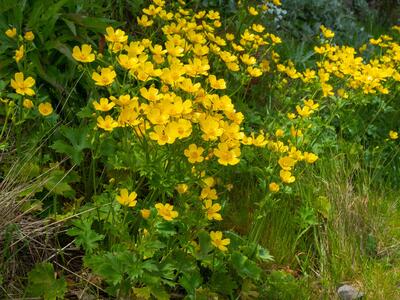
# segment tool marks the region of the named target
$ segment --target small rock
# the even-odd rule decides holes
[[[350,285],[344,285],[340,287],[339,287],[337,291],[338,295],[339,295],[340,299],[345,300],[349,300],[362,299],[364,295],[365,294],[361,292],[357,290],[357,289]]]

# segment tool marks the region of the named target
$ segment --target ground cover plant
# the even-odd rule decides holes
[[[0,241],[2,246],[0,260],[1,293],[7,298],[80,299],[307,299],[339,297],[336,289],[346,282],[370,299],[399,298],[398,188],[399,184],[398,104],[400,51],[398,42],[400,27],[394,26],[382,35],[368,37],[359,45],[345,44],[345,32],[337,41],[333,30],[321,23],[305,46],[299,42],[291,49],[273,25],[280,12],[282,1],[221,1],[119,1],[95,3],[65,0],[48,2],[34,1],[16,7],[9,1],[1,8],[6,14],[0,20],[1,38],[0,90],[1,204]]]

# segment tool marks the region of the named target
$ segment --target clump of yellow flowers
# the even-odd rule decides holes
[[[274,149],[274,141],[263,132],[247,135],[243,130],[244,115],[235,109],[234,101],[226,91],[231,88],[227,79],[216,75],[226,71],[239,74],[244,82],[250,82],[251,78],[259,77],[270,70],[269,57],[278,57],[271,49],[281,41],[277,36],[265,32],[265,27],[257,23],[253,23],[237,35],[231,33],[218,35],[218,29],[221,25],[219,12],[213,11],[203,11],[197,12],[180,7],[175,11],[168,11],[164,1],[154,1],[151,5],[143,9],[143,15],[137,18],[138,25],[146,31],[153,26],[160,26],[164,37],[156,41],[146,38],[134,39],[121,29],[108,27],[104,37],[108,46],[107,53],[98,54],[89,44],[73,46],[72,57],[79,63],[84,64],[102,96],[92,101],[97,127],[101,130],[111,134],[119,128],[130,131],[136,138],[156,143],[160,147],[182,143],[187,144],[181,154],[189,165],[194,166],[194,174],[205,165],[212,163],[225,167],[237,165],[241,161],[242,146],[257,147]],[[214,202],[219,198],[215,178],[202,175],[200,198],[206,221],[221,221],[222,204]],[[167,221],[171,221],[180,216],[170,203],[156,203],[155,207],[160,217]],[[291,175],[297,160],[293,158],[283,158],[279,161],[286,166],[280,176],[283,183],[288,184],[293,182],[295,177]],[[137,204],[124,188],[116,199],[123,205],[132,207]],[[218,232],[211,234],[214,246],[225,252],[228,239],[223,239]],[[178,193],[185,196],[188,192],[188,184],[182,183],[177,186]],[[314,112],[316,108],[306,106],[300,110],[302,115],[307,116]],[[279,185],[275,183],[269,188],[274,192],[279,191]],[[258,14],[256,8],[249,8],[249,14],[254,15]],[[145,209],[147,219],[150,215],[150,209]]]
[[[227,92],[231,87],[226,79],[216,75],[225,72],[238,73],[245,83],[270,71],[272,61],[277,62],[279,56],[270,49],[281,42],[280,38],[265,31],[265,27],[255,22],[237,35],[230,33],[219,36],[220,14],[214,11],[201,11],[196,13],[181,7],[176,11],[168,11],[163,1],[154,1],[149,7],[143,9],[143,15],[137,18],[138,25],[147,30],[156,25],[161,27],[163,38],[156,41],[147,38],[135,39],[121,29],[107,27],[105,37],[108,47],[107,53],[101,53],[101,60],[96,59],[96,54],[90,45],[84,44],[73,48],[72,55],[75,60],[88,66],[94,85],[98,87],[101,97],[92,101],[98,128],[111,134],[119,128],[132,132],[139,141],[153,142],[162,147],[182,143],[187,144],[181,154],[189,165],[193,166],[194,175],[210,163],[216,163],[223,167],[235,166],[241,161],[242,146],[264,148],[278,154],[277,165],[281,168],[276,179],[287,185],[295,182],[294,169],[296,164],[301,161],[312,163],[318,159],[317,155],[300,151],[293,145],[274,139],[263,132],[246,134],[243,130],[244,115],[235,109],[234,101]],[[215,201],[219,199],[215,178],[204,174],[200,178],[200,198],[206,221],[221,221],[223,206]],[[157,215],[167,222],[180,217],[178,210],[183,207],[161,202],[155,204]],[[310,98],[295,108],[299,118],[309,118],[320,106]],[[210,233],[212,244],[221,251],[226,251],[230,239],[223,239],[220,231]],[[123,189],[117,199],[123,206],[136,206],[135,197]],[[195,193],[186,183],[181,183],[175,188],[182,197]],[[280,184],[272,181],[269,186],[269,192],[276,193],[280,191]],[[140,213],[147,219],[151,214],[151,209],[143,208]],[[310,80],[316,75],[309,70],[304,76]],[[249,7],[249,15],[258,15],[254,7]],[[296,70],[292,66],[286,72],[295,74]],[[298,136],[302,135],[301,130],[293,129]],[[277,137],[284,137],[283,130]]]
[[[315,67],[299,72],[293,62],[281,63],[279,54],[273,49],[283,41],[276,35],[266,32],[266,28],[258,22],[253,22],[235,33],[221,31],[221,17],[217,11],[194,11],[182,5],[166,5],[165,1],[153,0],[136,19],[145,34],[140,37],[130,35],[121,28],[106,27],[104,36],[107,46],[105,50],[97,50],[93,44],[74,45],[71,56],[89,76],[98,97],[89,100],[93,115],[93,124],[99,136],[114,135],[118,140],[129,135],[128,145],[133,143],[177,151],[188,168],[193,168],[193,173],[200,182],[196,186],[199,190],[192,191],[193,185],[182,181],[175,187],[180,196],[197,193],[202,213],[208,221],[222,221],[223,202],[213,202],[219,199],[220,191],[215,178],[201,173],[210,167],[231,168],[241,162],[245,147],[264,149],[274,157],[275,171],[266,185],[266,192],[278,193],[297,180],[296,166],[302,162],[313,165],[319,158],[317,154],[301,150],[302,143],[306,138],[309,121],[320,109],[319,97],[305,98],[295,104],[293,110],[287,114],[288,128],[278,128],[274,134],[245,131],[245,116],[235,108],[235,88],[230,80],[235,75],[243,86],[274,72],[276,76],[283,76],[283,83],[293,80],[317,86],[322,99],[336,94],[344,98],[348,97],[346,89],[361,89],[364,94],[388,93],[391,82],[400,80],[398,69],[400,46],[385,34],[377,39],[371,39],[368,46],[381,47],[383,55],[378,59],[366,61],[353,47],[334,45],[335,34],[331,29],[321,26],[322,43],[313,50],[322,57]],[[35,79],[23,72],[16,72],[10,83],[16,94],[22,95],[21,105],[26,109],[36,108],[40,115],[45,116],[55,114],[51,103],[42,101],[36,105],[29,97],[35,97]],[[164,201],[155,205],[159,216],[168,222],[178,218],[180,206],[169,204]],[[14,51],[14,59],[19,64],[25,57],[27,44],[35,39],[34,33],[29,31],[23,35],[24,44],[18,44]],[[136,203],[132,195],[122,188],[116,200],[124,206],[134,207]],[[252,6],[247,9],[249,16],[255,20],[263,8],[259,6]],[[16,40],[17,32],[15,28],[10,28],[5,33],[8,38]],[[156,37],[151,34],[155,27],[160,28],[160,35]],[[141,209],[146,217],[150,216],[150,207]],[[335,80],[343,80],[340,88],[335,90]],[[390,132],[390,139],[397,139],[397,133]]]
[[[292,79],[300,79],[304,82],[319,82],[322,97],[327,97],[332,96],[336,93],[343,94],[343,87],[335,91],[334,86],[338,79],[345,84],[347,88],[358,90],[359,89],[365,94],[375,94],[377,93],[388,94],[390,87],[400,80],[400,74],[398,70],[399,63],[400,47],[398,43],[389,35],[382,35],[376,39],[370,39],[369,43],[363,45],[358,51],[353,47],[345,45],[336,45],[333,40],[335,35],[333,31],[322,25],[320,28],[323,39],[321,45],[314,47],[314,52],[321,56],[321,60],[317,62],[315,70],[310,68],[302,72],[298,72],[290,60],[285,64],[278,64],[278,71],[284,73]],[[374,47],[379,47],[381,52],[380,57],[367,60],[361,55],[365,50]]]

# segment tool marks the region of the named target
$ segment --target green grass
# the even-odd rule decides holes
[[[283,270],[287,273],[292,273],[298,278],[295,282],[298,292],[324,299],[335,299],[337,287],[346,283],[359,288],[366,294],[367,299],[398,299],[400,295],[399,285],[400,281],[400,213],[398,192],[386,186],[375,186],[370,182],[371,174],[362,167],[362,160],[357,160],[350,154],[333,154],[327,158],[321,158],[315,166],[306,170],[297,183],[294,189],[298,191],[293,199],[270,199],[266,205],[264,219],[254,220],[254,214],[249,212],[260,195],[254,180],[247,176],[243,176],[239,190],[232,199],[228,215],[242,231],[251,231],[251,227],[264,220],[261,241],[274,257],[275,263],[266,267],[270,269]],[[278,297],[290,299],[290,294],[283,294]]]

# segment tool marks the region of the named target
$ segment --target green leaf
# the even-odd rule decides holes
[[[27,292],[30,296],[35,297],[42,297],[46,300],[60,299],[64,299],[64,295],[67,290],[67,284],[64,278],[56,279],[54,269],[52,263],[42,263],[35,266],[33,270],[28,273],[28,283]]]
[[[104,240],[104,235],[99,234],[91,229],[92,220],[88,219],[84,220],[81,219],[73,222],[74,227],[69,229],[67,232],[68,235],[75,237],[75,243],[77,246],[81,246],[89,253],[94,252],[92,251],[98,247],[98,241]]]
[[[203,257],[205,256],[212,250],[211,239],[208,232],[207,232],[203,230],[198,233],[199,244],[200,246],[200,256]]]
[[[151,292],[154,297],[158,300],[169,300],[170,298],[169,294],[164,290],[160,288],[158,289],[152,289],[152,291]]]
[[[85,16],[81,14],[69,13],[62,15],[64,19],[67,19],[76,24],[93,30],[93,31],[100,32],[105,32],[105,28],[110,25],[114,26],[118,26],[123,24],[124,23],[114,21],[106,18],[91,17]]]
[[[79,176],[74,172],[70,170],[67,174],[64,170],[56,169],[51,172],[49,177],[46,181],[44,185],[47,190],[54,194],[63,196],[67,198],[74,198],[75,194],[75,190],[71,187],[69,183],[75,182],[79,180]]]
[[[82,108],[81,108],[79,112],[76,115],[80,118],[82,119],[87,118],[91,118],[93,113],[92,109],[90,107],[86,106]]]
[[[55,49],[59,51],[59,52],[63,54],[68,58],[72,60],[72,54],[70,49],[67,45],[63,43],[58,40],[50,40],[45,43],[45,49],[49,51],[53,49]]]
[[[198,270],[196,270],[196,271],[188,273],[184,273],[182,277],[180,278],[179,282],[185,289],[188,293],[194,295],[196,290],[202,283],[202,278]]]
[[[44,80],[54,87],[59,93],[66,93],[64,86],[59,83],[55,78],[57,77],[55,76],[51,76],[51,74],[49,74],[49,67],[45,68],[42,63],[41,60],[39,53],[35,52],[31,52],[30,55],[31,60],[32,64],[35,68],[35,72]]]
[[[252,261],[246,256],[237,251],[236,251],[232,254],[231,258],[231,262],[233,266],[241,277],[246,278],[248,277],[254,279],[258,280],[261,274],[261,270],[256,264],[254,261]]]
[[[50,147],[60,153],[68,154],[72,160],[75,164],[80,165],[83,160],[83,150],[93,148],[90,142],[89,133],[91,129],[89,127],[77,128],[73,128],[64,126],[61,130],[62,134],[68,141],[58,140]]]
[[[144,256],[150,258],[154,256],[156,252],[166,247],[166,245],[160,241],[156,240],[146,240],[145,242],[140,244],[138,248],[138,252]]]
[[[176,269],[174,265],[169,263],[164,263],[164,264],[160,266],[160,270],[162,278],[170,280],[174,280],[176,277]]]
[[[243,284],[242,285],[240,294],[242,299],[259,299],[259,295],[260,296],[256,285],[255,285],[249,280],[244,280]]]
[[[94,273],[100,276],[108,283],[114,286],[118,284],[123,280],[124,272],[124,267],[112,253],[106,253],[108,254],[93,256],[84,256],[84,264],[91,268]]]
[[[211,278],[210,282],[211,288],[215,291],[219,293],[222,293],[226,295],[231,295],[236,288],[237,288],[237,284],[230,274],[224,270],[219,270],[215,272],[214,272]]]
[[[316,198],[315,203],[315,207],[320,214],[326,219],[328,219],[330,215],[331,211],[331,204],[328,198],[324,196],[320,196]]]
[[[140,300],[144,299],[145,300],[150,299],[151,295],[151,291],[150,287],[143,287],[141,288],[133,288],[133,291],[136,297]]]
[[[263,247],[259,245],[257,245],[256,258],[257,258],[265,262],[275,261],[272,255],[270,254],[268,250]]]
[[[74,36],[77,36],[77,33],[75,24],[69,20],[65,18],[62,18],[62,19],[65,23],[69,29],[70,29]]]
[[[6,81],[2,80],[0,80],[0,91],[2,91],[7,87],[8,83]]]
[[[109,284],[115,286],[119,284],[128,276],[136,278],[140,276],[143,271],[143,264],[137,260],[136,256],[131,252],[127,250],[123,250],[116,252],[111,252],[103,253],[99,255],[95,255],[84,258],[84,263],[93,270],[94,273],[100,276]]]
[[[176,249],[171,255],[167,261],[173,264],[177,270],[177,271],[181,273],[192,272],[198,268],[196,259],[191,255],[187,254],[185,251]]]
[[[55,150],[55,151],[59,153],[68,154],[74,163],[78,164],[79,165],[83,158],[83,157],[82,153],[78,152],[76,152],[72,146],[65,142],[61,140],[57,140],[49,147]]]
[[[175,235],[176,233],[175,227],[173,223],[171,222],[166,222],[162,221],[158,223],[157,223],[155,227],[157,231],[161,236],[165,236],[167,237]]]

